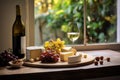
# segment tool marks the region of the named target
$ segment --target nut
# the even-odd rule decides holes
[[[32,64],[34,61],[34,59],[32,58],[29,60]]]

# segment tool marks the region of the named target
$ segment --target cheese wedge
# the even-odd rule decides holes
[[[81,61],[81,59],[82,55],[80,54],[76,54],[78,55],[70,56],[68,58],[68,63],[76,63]]]
[[[28,60],[32,59],[36,60],[34,59],[39,58],[41,53],[43,52],[44,48],[43,47],[35,46],[29,46],[31,47],[27,47],[26,52],[26,60],[30,61]]]
[[[73,52],[62,52],[61,51],[60,56],[61,61],[67,62],[68,61],[68,57],[71,56],[75,55],[74,54]]]

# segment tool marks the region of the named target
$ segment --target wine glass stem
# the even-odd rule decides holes
[[[74,42],[76,41],[72,41],[73,46],[74,44]]]

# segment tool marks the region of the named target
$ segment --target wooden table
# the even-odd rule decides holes
[[[99,56],[110,57],[111,59],[111,61],[110,62],[104,61],[103,65],[98,64],[98,66],[93,65],[95,64],[89,64],[91,65],[77,67],[67,68],[37,68],[22,66],[22,68],[18,69],[13,69],[9,68],[9,65],[8,67],[0,68],[0,80],[48,80],[46,79],[51,80],[66,80],[71,79],[69,80],[84,79],[97,78],[101,77],[114,76],[120,76],[120,52],[109,50],[98,50],[94,51],[84,51],[84,52],[93,56]]]

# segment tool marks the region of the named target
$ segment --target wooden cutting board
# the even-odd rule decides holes
[[[39,61],[31,63],[32,62],[24,62],[24,66],[34,67],[38,67],[51,68],[59,68],[72,67],[83,66],[91,64],[94,62],[95,57],[91,56],[92,55],[87,54],[87,58],[83,58],[85,57],[83,56],[82,55],[81,62],[74,63],[62,62],[60,61],[56,63],[42,63]],[[84,54],[85,53],[81,54],[84,55]]]

